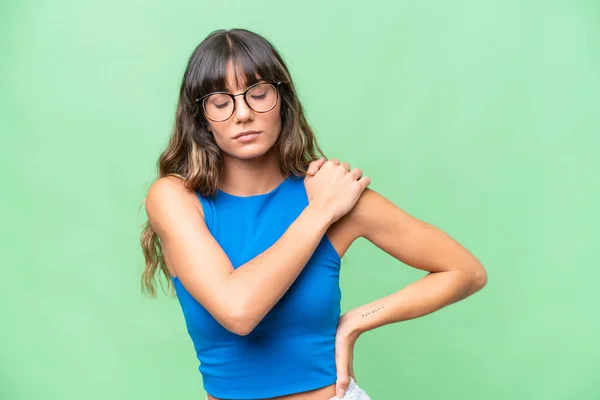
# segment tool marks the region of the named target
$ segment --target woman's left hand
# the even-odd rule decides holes
[[[346,317],[346,315],[342,315],[339,320],[336,334],[335,345],[335,358],[337,375],[336,388],[336,395],[339,399],[343,397],[347,389],[351,376],[356,382],[356,379],[353,368],[353,356],[354,346],[359,334]]]

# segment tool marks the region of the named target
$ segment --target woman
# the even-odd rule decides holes
[[[367,187],[371,181],[361,171],[335,159],[326,161],[307,122],[287,67],[274,47],[264,37],[244,29],[213,31],[193,52],[183,77],[173,134],[159,161],[159,178],[152,185],[145,200],[148,221],[141,237],[146,266],[142,279],[142,289],[155,296],[154,278],[158,268],[176,291],[198,359],[208,399],[280,399],[291,400],[370,399],[356,382],[353,367],[353,346],[361,333],[386,324],[418,317],[465,298],[486,284],[486,270],[472,254],[440,230],[409,215],[381,195]],[[339,267],[340,259],[356,238],[363,237],[406,264],[432,273],[393,294],[340,315]]]

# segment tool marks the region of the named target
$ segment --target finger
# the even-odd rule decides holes
[[[357,180],[361,178],[363,173],[362,169],[358,168],[353,169],[355,170],[349,171],[352,176],[353,176],[355,180]]]
[[[325,162],[327,160],[323,157],[322,157],[317,160],[314,161],[310,164],[309,169],[310,171],[313,175],[317,173],[318,171],[322,166]]]
[[[363,187],[363,191],[371,182],[371,179],[369,177],[365,176],[358,180],[358,181],[361,185]]]
[[[347,390],[347,388],[349,384],[349,378],[347,374],[343,377],[338,376],[336,383],[336,396],[341,399],[343,398]]]
[[[351,168],[350,164],[345,162],[343,163],[339,164],[345,168],[346,172],[350,172]]]
[[[353,381],[357,382],[353,367],[354,363],[353,356],[354,351],[352,351],[349,357],[349,376],[350,376],[355,380]]]
[[[325,162],[325,158],[321,157],[320,159],[313,161],[310,163],[307,171],[307,175],[312,175],[316,174],[321,167]]]
[[[336,396],[342,399],[346,391],[349,383],[348,370],[348,355],[345,346],[340,346],[343,348],[338,348],[335,355],[336,361],[337,380],[336,381]]]
[[[336,158],[332,158],[334,159],[327,160],[329,161],[335,165],[339,165],[340,164],[340,160]]]

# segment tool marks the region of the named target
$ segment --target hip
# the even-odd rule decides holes
[[[271,398],[268,400],[371,400],[370,396],[362,389],[352,377],[350,381],[344,397],[341,398],[335,395],[335,384],[325,387],[309,391],[308,392],[296,393],[288,395]],[[225,400],[216,398],[210,395],[206,395],[206,400]]]

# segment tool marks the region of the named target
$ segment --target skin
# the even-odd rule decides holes
[[[257,113],[248,107],[241,95],[236,100],[235,113],[228,120],[221,122],[214,122],[209,120],[209,128],[217,144],[223,153],[224,163],[223,175],[220,177],[219,184],[220,189],[228,193],[241,196],[246,196],[258,193],[266,193],[284,179],[279,169],[276,154],[272,151],[273,145],[277,139],[281,130],[280,101],[276,104],[275,108],[265,113]],[[249,130],[262,131],[256,139],[248,143],[243,143],[230,139],[237,134]],[[236,88],[233,81],[233,66],[230,61],[226,67],[229,74],[229,82],[228,87],[230,93],[242,93],[245,87]]]
[[[349,212],[332,211],[319,202],[314,208],[319,211],[309,217],[311,224],[319,219],[316,214],[336,215],[326,222],[326,233],[341,258],[356,238],[363,237],[406,265],[429,272],[427,275],[392,294],[351,310],[341,316],[337,327],[335,358],[337,370],[337,382],[325,388],[274,398],[278,400],[327,400],[335,396],[342,397],[352,376],[357,381],[353,368],[353,351],[356,341],[363,333],[381,326],[426,315],[465,298],[483,288],[487,281],[486,271],[478,259],[443,231],[410,215],[377,192],[366,187],[369,181],[359,169],[352,170],[349,164],[334,159],[328,161],[322,160],[311,163],[305,183],[309,197],[321,187],[339,185],[341,198],[330,197],[328,203],[340,203],[356,195]],[[247,106],[242,97],[238,95],[235,114],[224,122],[209,121],[209,128],[224,155],[224,172],[219,184],[221,190],[239,196],[248,196],[268,192],[284,180],[272,148],[281,129],[280,103],[271,111],[257,114]],[[146,206],[150,221],[165,244],[163,251],[172,277],[185,273],[174,248],[169,246],[168,234],[162,225],[172,227],[176,218],[191,218],[182,214],[167,221],[161,214],[151,197],[158,197],[151,188],[147,197]],[[175,209],[198,210],[198,215],[202,214],[201,205],[193,192],[185,192],[179,178],[170,176],[159,179],[155,185],[170,186],[175,197],[165,198],[172,206],[163,208],[165,213]],[[258,130],[262,133],[251,142],[241,143],[231,138],[236,134],[248,130]],[[233,85],[233,67],[228,65],[229,81],[228,90],[232,93],[240,93],[246,88]],[[192,236],[198,232],[185,232],[179,240]],[[221,400],[209,395],[208,400]],[[201,218],[192,222],[202,224]],[[247,279],[252,279],[249,271]]]

